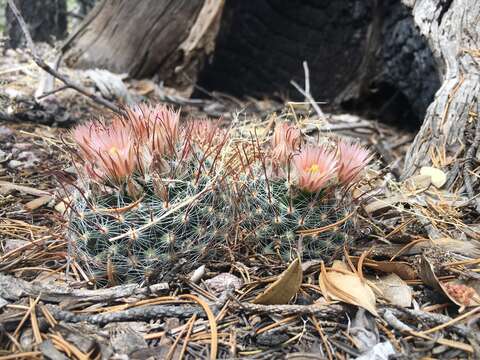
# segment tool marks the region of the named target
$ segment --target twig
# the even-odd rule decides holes
[[[415,319],[416,322],[421,321],[431,323],[437,325],[443,324],[448,322],[453,319],[443,314],[430,313],[419,310],[415,310],[403,308],[399,308],[391,306],[386,306],[379,311],[384,314],[387,310],[396,317],[404,317],[406,316],[410,318]],[[472,330],[466,326],[457,324],[454,324],[449,327],[450,330],[463,337],[467,337]]]
[[[33,61],[41,68],[45,71],[61,81],[67,86],[77,91],[83,95],[117,113],[122,113],[121,109],[117,106],[109,101],[91,92],[81,85],[67,78],[67,76],[61,74],[46,63],[38,54],[27,26],[21,14],[12,0],[7,0],[9,5],[21,28],[24,34],[29,48],[31,52]]]
[[[321,318],[327,317],[337,316],[345,310],[341,305],[332,304],[334,305],[262,305],[243,302],[239,302],[234,298],[230,298],[234,300],[229,306],[238,310],[243,310],[247,312],[260,313],[271,313],[285,315],[295,315],[293,314],[303,315],[308,314],[317,316]]]
[[[325,116],[323,112],[320,108],[317,102],[315,101],[310,92],[310,85],[309,72],[308,63],[305,61],[303,61],[303,65],[305,76],[305,89],[302,89],[301,87],[296,81],[292,80],[290,82],[301,94],[305,96],[306,100],[310,103],[320,118],[324,120]]]
[[[97,290],[79,289],[73,289],[68,287],[48,284],[41,284],[37,282],[28,282],[10,275],[0,274],[0,297],[10,300],[17,300],[23,297],[31,296],[34,297],[39,296],[42,301],[49,301],[57,303],[65,300],[74,301],[80,301],[105,302],[133,296],[140,298],[153,294],[159,294],[168,290],[169,286],[165,283],[154,284],[149,287],[140,287],[136,284],[132,284]]]
[[[46,307],[57,321],[62,321],[76,323],[84,321],[93,324],[104,325],[113,322],[136,321],[147,321],[156,319],[160,317],[168,317],[181,318],[192,317],[194,314],[198,317],[203,317],[205,316],[202,308],[192,305],[157,305],[136,307],[122,311],[114,312],[110,312],[95,314],[74,313],[70,311],[61,310],[58,306],[47,304]]]
[[[68,84],[63,86],[61,86],[50,91],[45,92],[40,95],[36,97],[36,100],[40,100],[51,95],[69,88]]]
[[[441,338],[434,339],[428,336],[423,332],[419,332],[411,328],[396,317],[391,309],[383,309],[379,312],[383,315],[383,319],[393,328],[401,332],[407,334],[443,345],[462,350],[471,353],[475,353],[476,351],[474,347],[465,343],[456,341],[451,341],[447,339]],[[473,338],[471,334],[469,340],[476,342],[474,336]],[[413,311],[425,314],[430,314],[416,310],[408,310]],[[463,335],[468,338],[469,334]]]

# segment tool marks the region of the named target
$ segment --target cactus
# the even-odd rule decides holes
[[[227,131],[220,129],[218,123],[206,120],[179,123],[179,113],[164,106],[139,105],[125,110],[124,114],[115,118],[109,123],[102,121],[81,125],[72,132],[78,156],[75,162],[81,175],[70,208],[68,228],[75,246],[77,259],[81,262],[91,278],[101,285],[123,282],[147,282],[170,278],[178,272],[187,272],[204,260],[223,257],[231,238],[239,239],[237,243],[255,251],[277,254],[286,260],[299,251],[304,258],[316,258],[341,247],[344,240],[342,229],[349,225],[345,220],[349,202],[340,201],[349,185],[357,181],[361,169],[369,160],[369,153],[357,145],[344,142],[338,144],[336,153],[327,146],[304,146],[300,130],[283,123],[276,127],[271,145],[263,145],[250,139],[231,139]]]

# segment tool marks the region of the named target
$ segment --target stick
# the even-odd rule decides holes
[[[305,89],[302,89],[298,83],[293,80],[289,81],[301,94],[305,96],[306,100],[310,103],[320,118],[324,120],[325,116],[323,112],[320,108],[317,102],[315,101],[310,92],[310,85],[309,72],[308,63],[305,61],[303,61],[303,64],[305,76]]]
[[[61,81],[67,86],[77,91],[95,102],[104,106],[116,113],[122,113],[120,108],[111,102],[91,92],[80,84],[78,84],[71,80],[66,76],[61,74],[46,63],[38,54],[27,26],[21,14],[15,4],[13,0],[7,0],[9,5],[21,28],[24,34],[29,48],[31,52],[33,61],[41,68],[45,71]]]
[[[70,311],[63,310],[58,306],[47,304],[46,306],[49,311],[56,320],[74,323],[83,322],[87,322],[91,324],[104,325],[113,322],[138,321],[146,321],[155,320],[162,317],[187,318],[195,315],[202,318],[205,316],[201,307],[193,305],[157,305],[136,307],[118,312],[108,312],[96,314],[75,313]]]

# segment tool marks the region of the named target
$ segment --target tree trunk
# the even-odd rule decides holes
[[[410,176],[423,166],[430,165],[443,169],[448,175],[447,187],[453,190],[464,190],[472,197],[479,192],[472,189],[478,182],[478,177],[471,170],[477,167],[478,153],[480,138],[479,100],[480,92],[480,4],[477,0],[455,0],[451,1],[425,0],[403,0],[412,10],[415,21],[429,42],[442,74],[442,84],[428,110],[423,124],[407,154],[404,177]]]
[[[91,11],[78,30],[70,38],[63,50],[67,53],[66,61],[68,65],[83,68],[98,67],[121,73],[128,73],[134,77],[151,77],[156,75],[162,80],[169,84],[182,87],[195,83],[198,69],[202,67],[206,58],[214,49],[214,43],[223,6],[223,0],[143,0],[139,1],[121,0],[103,0]]]
[[[227,0],[220,20],[221,2],[204,0],[180,1],[169,0],[153,1],[103,0],[84,21],[83,26],[68,43],[68,65],[80,67],[100,67],[119,72],[129,72],[132,77],[149,77],[155,75],[169,85],[194,85],[199,71],[199,86],[212,91],[216,90],[239,96],[274,96],[296,100],[304,98],[289,83],[293,79],[300,83],[304,81],[302,62],[307,60],[310,70],[311,91],[317,101],[327,101],[326,110],[340,108],[382,120],[418,128],[440,83],[429,47],[416,30],[408,9],[397,0],[347,0],[341,1],[319,0],[263,0],[247,1]],[[200,34],[195,50],[181,48],[184,39],[194,34]],[[206,62],[211,53],[214,60]]]
[[[303,84],[304,76],[302,61],[307,60],[310,71],[311,90],[315,100],[327,102],[324,109],[331,110],[339,108],[386,121],[418,128],[428,105],[433,99],[434,93],[440,84],[431,53],[425,41],[416,30],[408,9],[397,0],[348,0],[340,1],[276,0],[236,1],[226,1],[225,11],[212,64],[206,68],[200,79],[200,85],[209,90],[219,90],[241,96],[270,96],[274,94],[291,99],[303,99],[290,83],[291,78]]]
[[[15,0],[16,5],[22,14],[29,28],[31,34],[34,41],[51,43],[53,38],[62,39],[66,36],[67,26],[66,12],[67,14],[66,0]],[[6,7],[6,25],[5,32],[8,39],[6,46],[12,48],[16,48],[23,45],[25,39],[22,31],[15,17],[7,4]]]
[[[96,0],[77,0],[77,3],[79,8],[78,15],[84,17],[92,10],[95,5]]]

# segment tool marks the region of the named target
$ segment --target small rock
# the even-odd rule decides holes
[[[199,282],[204,275],[206,271],[206,269],[205,265],[202,265],[194,271],[190,277],[190,281],[193,283],[195,283]]]
[[[40,163],[40,159],[31,151],[23,151],[17,155],[17,160],[23,160],[24,162],[24,167],[26,168],[30,168],[35,166],[39,164]]]
[[[12,152],[15,156],[16,155],[21,152],[27,150],[28,150],[33,146],[29,143],[16,143],[13,145]]]
[[[0,148],[0,163],[5,162],[10,159],[11,155],[12,154],[7,154],[4,150],[3,152]]]
[[[288,340],[290,336],[284,332],[276,331],[268,331],[261,334],[259,334],[256,338],[256,343],[261,346],[266,346],[268,347],[277,346],[283,343]]]
[[[216,293],[219,294],[226,290],[232,287],[236,290],[240,288],[243,283],[241,279],[234,275],[229,273],[222,273],[214,277],[205,281],[205,282],[209,288]]]
[[[9,304],[9,302],[1,297],[0,298],[0,310],[4,307]]]
[[[8,167],[12,169],[14,169],[18,168],[24,164],[23,162],[16,160],[12,160],[8,163]]]
[[[4,249],[5,253],[7,253],[28,243],[26,242],[28,241],[16,239],[6,239],[4,245]]]
[[[13,131],[9,128],[5,126],[0,126],[0,139],[3,139],[13,134]]]

